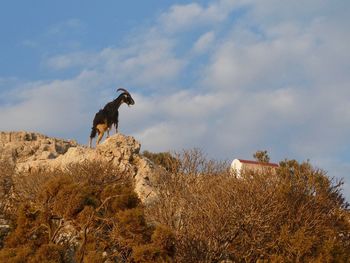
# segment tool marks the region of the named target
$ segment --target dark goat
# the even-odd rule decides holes
[[[91,148],[92,140],[98,132],[98,137],[96,143],[98,145],[104,134],[107,130],[107,139],[109,136],[109,131],[114,123],[117,133],[118,125],[118,117],[119,113],[118,110],[122,103],[126,103],[129,106],[135,103],[129,92],[124,89],[120,88],[116,91],[124,91],[114,100],[106,104],[103,109],[96,113],[93,121],[93,125],[90,136],[89,142],[89,146]]]

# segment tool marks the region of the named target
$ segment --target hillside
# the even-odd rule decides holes
[[[28,132],[0,132],[0,262],[63,262],[107,263],[114,262],[226,262],[347,262],[350,257],[350,218],[349,207],[341,193],[342,183],[329,178],[324,171],[313,167],[308,161],[300,163],[295,160],[284,160],[274,169],[243,170],[239,177],[231,173],[227,163],[209,159],[198,149],[185,150],[178,154],[141,152],[141,144],[132,137],[119,134],[113,135],[94,149],[79,145],[74,141],[51,138],[41,134]]]

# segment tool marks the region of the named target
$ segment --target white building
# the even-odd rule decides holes
[[[242,171],[252,170],[256,172],[273,171],[279,166],[278,164],[274,163],[266,163],[249,160],[238,159],[234,159],[231,164],[231,172],[239,177]]]

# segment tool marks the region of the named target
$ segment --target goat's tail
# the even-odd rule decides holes
[[[95,137],[97,132],[95,125],[94,127],[93,125],[90,136],[91,139]]]

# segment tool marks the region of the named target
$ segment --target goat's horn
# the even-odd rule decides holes
[[[122,91],[129,94],[129,93],[126,89],[122,88],[118,88],[117,91]]]

